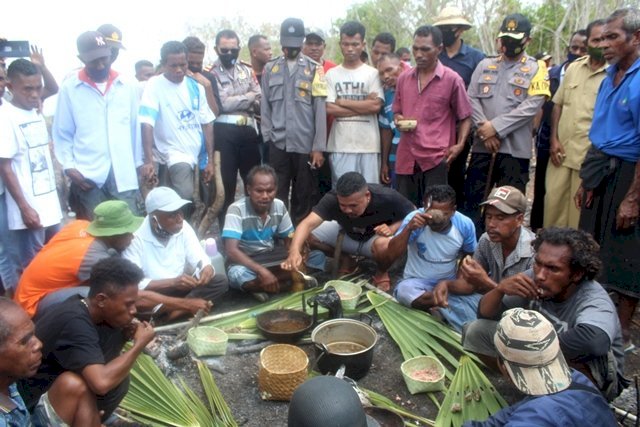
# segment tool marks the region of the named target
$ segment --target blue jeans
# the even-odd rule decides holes
[[[24,270],[39,251],[61,228],[60,223],[46,227],[42,227],[37,229],[32,229],[10,230],[9,234],[14,242],[17,243],[18,255],[18,261],[22,270]]]
[[[19,267],[18,264],[18,254],[17,254],[15,242],[12,244],[8,228],[7,217],[7,211],[4,192],[0,196],[0,280],[1,278],[5,290],[15,290],[19,279],[17,272]]]

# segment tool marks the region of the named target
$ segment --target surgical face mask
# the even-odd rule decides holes
[[[604,49],[600,47],[594,47],[588,46],[588,53],[590,57],[597,61],[601,61],[604,59],[603,52],[604,54]]]
[[[301,49],[299,48],[287,48],[287,52],[286,57],[291,60],[296,59],[299,54]]]
[[[504,53],[506,57],[511,58],[515,58],[523,52],[524,48],[522,40],[517,40],[513,38],[509,37],[501,37],[501,43],[504,49]]]
[[[230,68],[236,64],[239,54],[239,49],[226,49],[222,48],[224,49],[219,49],[219,54],[218,54],[221,64],[226,68]]]
[[[103,82],[107,80],[110,71],[109,67],[105,67],[101,69],[90,68],[88,67],[87,66],[86,71],[91,80],[95,82]]]
[[[159,221],[155,215],[152,216],[152,217],[154,221],[152,223],[152,227],[154,232],[159,238],[164,239],[169,239],[172,235],[171,233],[166,230],[161,226]]]
[[[452,46],[456,41],[457,40],[456,35],[456,29],[455,29],[446,28],[441,30],[442,34],[442,41],[444,46],[447,47]]]

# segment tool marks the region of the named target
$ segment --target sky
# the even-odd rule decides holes
[[[169,2],[142,0],[111,0],[103,2],[95,2],[72,0],[31,0],[27,6],[19,1],[6,2],[3,6],[2,21],[0,25],[0,36],[10,40],[26,40],[42,48],[47,66],[59,82],[73,69],[82,65],[77,58],[76,39],[82,32],[97,29],[101,24],[110,23],[118,27],[123,32],[123,43],[126,48],[112,67],[122,74],[133,78],[135,61],[146,58],[157,64],[160,48],[168,40],[183,40],[187,35],[187,25],[198,26],[217,16],[233,17],[242,16],[246,22],[258,26],[263,22],[271,22],[279,25],[286,17],[297,17],[302,19],[307,27],[319,27],[328,31],[334,19],[344,17],[347,8],[358,0],[321,0],[322,7],[312,7],[311,3],[307,3],[296,0],[244,0],[240,1],[200,0]],[[277,48],[277,41],[271,45]]]

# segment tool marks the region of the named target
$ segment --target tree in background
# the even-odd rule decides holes
[[[495,40],[502,20],[506,15],[519,11],[529,17],[534,27],[532,33],[532,42],[527,52],[532,55],[541,51],[549,51],[557,63],[561,63],[564,59],[570,36],[574,31],[585,28],[589,22],[597,18],[605,18],[613,11],[623,6],[625,0],[544,0],[540,2],[533,2],[529,0],[459,0],[452,2],[444,0],[366,0],[348,7],[346,16],[336,18],[327,34],[325,57],[339,63],[342,59],[338,45],[338,30],[343,23],[349,20],[361,21],[367,29],[366,41],[369,48],[375,35],[381,32],[389,32],[395,35],[398,47],[411,47],[413,31],[422,24],[430,24],[441,9],[448,5],[455,5],[462,8],[469,19],[474,23],[474,27],[465,33],[465,42],[477,47],[489,55],[496,54]],[[274,58],[282,53],[278,51],[279,31],[279,23],[264,22],[258,26],[249,24],[241,15],[234,17],[211,17],[205,24],[188,26],[188,33],[198,37],[206,43],[208,47],[205,62],[210,64],[215,60],[214,43],[215,34],[221,29],[228,28],[235,30],[240,35],[242,48],[240,58],[246,61],[250,60],[246,45],[248,38],[254,34],[265,34],[272,44]]]
[[[531,55],[539,51],[548,51],[553,55],[556,61],[561,62],[565,55],[570,36],[574,31],[585,28],[590,21],[608,16],[612,11],[623,6],[624,0],[545,0],[540,3],[535,3],[525,0],[460,0],[453,2],[441,0],[367,0],[349,7],[345,18],[337,19],[334,25],[334,31],[345,21],[354,19],[363,23],[367,29],[367,45],[369,46],[376,34],[387,31],[395,35],[397,39],[397,46],[411,46],[413,32],[419,25],[432,23],[434,19],[442,8],[448,5],[455,5],[462,8],[469,19],[474,23],[474,27],[465,33],[464,37],[466,42],[479,48],[489,55],[496,54],[495,41],[500,24],[506,15],[519,11],[529,17],[534,27],[532,33],[532,42],[528,50]]]
[[[243,61],[250,62],[250,57],[247,45],[249,37],[255,34],[261,34],[267,37],[271,44],[274,57],[281,55],[279,44],[280,24],[267,22],[262,23],[258,26],[249,24],[242,16],[236,16],[232,17],[215,17],[208,19],[206,23],[195,25],[187,25],[187,31],[188,35],[196,36],[202,40],[207,47],[204,61],[205,67],[210,67],[217,58],[214,48],[215,44],[215,37],[218,32],[224,29],[230,29],[235,31],[238,35],[240,39],[241,50],[239,58]]]

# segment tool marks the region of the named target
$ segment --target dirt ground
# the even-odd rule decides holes
[[[237,343],[230,343],[228,355],[203,359],[211,368],[217,383],[240,426],[255,427],[267,425],[275,427],[287,426],[288,402],[263,401],[259,395],[257,382],[259,351],[246,354],[230,354]],[[378,332],[379,340],[375,348],[372,367],[367,375],[358,382],[361,387],[380,393],[418,415],[434,420],[437,415],[437,408],[425,394],[411,395],[406,388],[400,369],[403,358],[397,346],[388,334],[379,318],[374,315],[373,327]],[[161,356],[158,363],[171,379],[180,374],[195,389],[199,389],[199,380],[192,356],[181,359],[175,362],[169,362]],[[522,398],[508,381],[498,374],[485,369],[484,372],[508,403],[513,403]],[[232,292],[218,305],[221,312],[235,310],[256,304],[255,300],[245,295]],[[616,401],[617,407],[635,414],[635,393],[632,386]],[[640,373],[640,355],[636,353],[628,354],[625,372],[629,378]],[[634,343],[640,342],[640,316],[637,314],[633,332]],[[309,343],[299,345],[308,355],[312,368],[315,360],[312,347]],[[173,337],[169,335],[160,335],[166,347],[173,343]],[[437,393],[438,401],[444,400],[444,393]],[[634,425],[628,419],[625,425]],[[322,274],[319,281],[323,283]]]
[[[287,426],[288,402],[263,401],[259,395],[257,382],[259,351],[246,354],[229,354],[219,357],[202,359],[210,366],[216,381],[238,424],[247,427],[269,426],[280,427]],[[384,328],[381,321],[374,315],[373,327],[378,331],[379,339],[374,351],[373,364],[368,374],[357,383],[362,387],[380,393],[412,412],[429,419],[435,420],[438,410],[426,394],[411,395],[406,388],[400,369],[403,359],[399,349]],[[194,390],[200,391],[200,383],[193,355],[174,361],[168,361],[162,353],[157,362],[167,376],[174,380],[179,376],[185,379]],[[636,396],[637,392],[633,384],[613,403],[623,412],[616,417],[627,426],[635,425],[631,418],[624,416],[624,412],[637,415]],[[523,398],[509,382],[499,374],[484,368],[485,374],[509,404],[514,403]],[[258,304],[253,298],[236,292],[231,292],[217,305],[219,312],[231,311]],[[634,376],[640,376],[640,349],[627,355],[625,365],[625,376],[633,380]],[[640,314],[636,313],[632,330],[632,341],[640,347]],[[535,171],[535,157],[529,170],[531,178],[527,190],[527,196],[530,207],[533,196],[533,178]],[[315,360],[312,346],[308,344],[299,344],[308,356],[312,368]],[[173,335],[159,335],[165,349],[174,345]],[[391,273],[395,284],[402,273],[399,265]],[[219,230],[215,222],[210,232],[213,237],[219,236]],[[242,194],[241,180],[238,179],[237,197]],[[437,399],[441,402],[444,398],[444,393],[437,393]],[[366,272],[372,273],[371,266],[367,267],[366,262],[363,267]],[[327,278],[320,274],[319,279],[321,286]],[[134,426],[138,424],[125,422],[121,425]],[[236,344],[230,343],[229,349],[230,353]],[[529,211],[524,220],[528,225]]]

